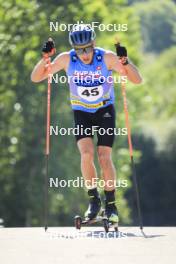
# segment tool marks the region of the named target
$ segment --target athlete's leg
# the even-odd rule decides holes
[[[96,169],[94,163],[94,149],[93,140],[91,137],[87,137],[81,139],[77,141],[78,148],[80,152],[81,158],[81,171],[85,181],[90,185],[89,189],[90,189],[96,186],[93,184],[96,180],[97,174]]]
[[[112,154],[112,148],[107,146],[98,146],[97,153],[98,151],[98,158],[102,174],[102,177],[105,183],[105,188],[103,188],[107,191],[110,191],[115,189],[116,172],[115,169],[112,159],[111,152]]]
[[[112,149],[111,147],[103,146],[98,146],[98,158],[102,173],[102,176],[105,183],[104,194],[105,192],[105,213],[110,221],[117,223],[118,223],[118,213],[117,208],[115,204],[115,186],[116,174],[114,165],[111,157]]]
[[[103,178],[105,182],[105,190],[108,191],[112,190],[115,188],[114,184],[115,178],[116,180],[115,169],[111,156],[112,152],[112,147],[114,142],[115,136],[114,137],[115,121],[115,112],[114,107],[111,105],[107,107],[99,110],[97,118],[97,125],[99,126],[100,132],[97,133],[98,139],[97,146],[98,146],[97,150],[98,154],[98,158],[102,173]],[[104,129],[104,133],[101,134],[101,129]]]
[[[96,187],[96,180],[97,174],[96,169],[94,163],[94,147],[92,138],[87,137],[79,140],[78,140],[77,144],[81,155],[81,171],[85,181],[86,186],[88,189],[89,201],[89,205],[87,210],[85,213],[85,217],[91,219],[95,218],[99,212],[101,208],[101,202],[99,194]]]
[[[118,223],[118,215],[117,208],[115,204],[115,200],[116,178],[116,173],[114,165],[112,159],[111,155],[112,153],[112,148],[114,141],[114,134],[112,133],[107,133],[109,128],[112,132],[115,127],[115,113],[113,105],[101,110],[100,112],[99,110],[98,124],[100,128],[104,128],[105,132],[102,136],[99,132],[98,135],[98,140],[97,144],[98,146],[97,150],[98,154],[98,158],[102,173],[102,177],[104,181],[105,185],[104,191],[105,195],[105,213],[110,221]]]

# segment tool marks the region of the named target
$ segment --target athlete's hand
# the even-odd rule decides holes
[[[118,44],[115,44],[116,49],[116,53],[119,58],[119,60],[123,65],[127,65],[128,63],[127,51],[126,47],[120,45],[120,43],[116,43]]]
[[[44,43],[42,49],[42,53],[44,58],[47,58],[54,55],[56,52],[55,44],[52,38],[50,38],[45,42]]]

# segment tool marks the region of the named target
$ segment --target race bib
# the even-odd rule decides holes
[[[100,84],[99,86],[91,87],[86,87],[78,86],[78,95],[85,100],[89,102],[92,102],[97,100],[103,96],[103,88]]]

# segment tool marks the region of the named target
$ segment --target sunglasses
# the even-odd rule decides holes
[[[78,55],[82,55],[84,53],[88,54],[89,53],[93,51],[93,46],[91,45],[83,48],[75,48],[76,54]]]

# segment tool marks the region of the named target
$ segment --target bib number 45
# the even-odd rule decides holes
[[[82,95],[84,95],[88,97],[89,96],[95,96],[99,95],[98,87],[96,87],[92,89],[85,89],[82,93]]]
[[[78,93],[80,97],[90,102],[92,101],[96,101],[97,99],[101,98],[103,94],[103,90],[102,86],[99,86],[95,87],[88,87],[90,88],[84,87],[79,87],[78,89]]]

